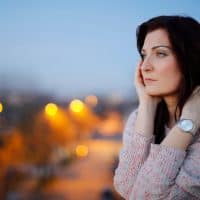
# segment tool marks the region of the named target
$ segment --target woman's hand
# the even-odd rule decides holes
[[[194,90],[193,92],[185,104],[182,110],[181,119],[185,118],[188,119],[192,119],[199,128],[200,126],[200,86],[197,86]]]
[[[136,88],[136,90],[139,100],[139,104],[142,105],[152,106],[156,108],[158,104],[161,100],[161,98],[159,97],[152,96],[148,95],[145,89],[145,86],[141,70],[142,60],[138,63],[138,64],[136,68],[135,75],[134,83]]]
[[[153,134],[154,126],[154,122],[156,111],[157,106],[159,102],[161,99],[158,97],[154,97],[147,94],[141,71],[141,67],[142,61],[136,66],[135,78],[134,82],[135,84],[137,95],[138,93],[139,103],[138,112],[134,127],[134,131],[141,134],[142,135],[149,138],[152,138]]]

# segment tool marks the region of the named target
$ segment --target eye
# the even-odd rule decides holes
[[[155,54],[159,57],[163,57],[167,56],[167,54],[163,52],[158,52]]]

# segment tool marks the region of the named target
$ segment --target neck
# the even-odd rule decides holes
[[[169,120],[167,124],[168,127],[171,128],[175,125],[176,121],[175,120],[175,111],[176,111],[176,117],[178,117],[179,111],[179,109],[177,109],[177,112],[176,109],[177,101],[177,97],[173,96],[167,96],[169,97],[164,97],[164,100],[167,106],[167,107],[169,114]]]

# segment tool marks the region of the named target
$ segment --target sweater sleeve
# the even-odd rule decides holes
[[[133,187],[131,194],[127,199],[140,199],[159,200],[163,199],[170,200],[177,200],[188,199],[195,200],[200,199],[200,144],[199,133],[198,138],[188,147],[187,151],[180,150],[175,148],[155,144],[151,144],[150,152],[148,157],[141,168]]]
[[[147,138],[137,133],[134,133],[133,129],[135,124],[135,122],[137,115],[137,109],[130,114],[130,115],[125,126],[125,128],[123,132],[123,146],[119,154],[119,163],[117,169],[115,170],[114,181],[114,186],[117,192],[121,194],[123,198],[128,199],[132,190],[134,183],[139,172],[141,168],[149,153],[150,147],[151,142],[155,139],[153,135],[152,138]]]

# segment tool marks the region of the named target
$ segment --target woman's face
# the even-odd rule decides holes
[[[142,58],[141,71],[143,78],[146,92],[150,95],[155,96],[168,96],[176,94],[180,86],[182,76],[180,71],[176,57],[173,51],[172,52],[172,47],[168,38],[167,32],[163,29],[158,29],[148,33],[146,36],[141,52]],[[153,80],[147,80],[151,78]]]

